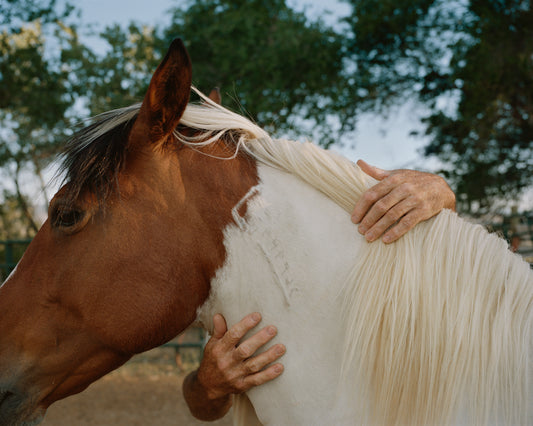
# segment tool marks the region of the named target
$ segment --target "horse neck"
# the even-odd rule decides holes
[[[226,159],[232,156],[231,148],[223,141],[219,141],[206,147],[191,148],[186,146],[178,151],[179,164],[181,179],[186,192],[187,202],[194,204],[195,208],[203,219],[204,225],[221,236],[220,243],[222,248],[222,231],[233,221],[232,209],[247,192],[258,183],[256,162],[244,154],[238,153],[234,158]]]
[[[317,424],[315,403],[320,400],[324,407],[324,421],[331,418],[330,408],[337,405],[334,399],[339,371],[332,371],[332,366],[340,366],[342,354],[342,331],[338,295],[361,243],[356,229],[350,222],[349,214],[325,196],[294,176],[265,166],[259,166],[260,183],[246,201],[248,211],[239,223],[229,225],[224,232],[224,242],[228,255],[224,264],[216,273],[208,301],[199,309],[199,319],[210,330],[212,314],[219,312],[225,316],[230,326],[249,312],[258,311],[263,315],[263,324],[275,324],[279,330],[278,341],[287,345],[287,353],[284,357],[285,372],[281,378],[268,387],[253,392],[249,395],[263,421],[272,420],[274,424]],[[273,400],[305,406],[309,404],[309,410],[278,409],[268,404]],[[302,372],[302,365],[313,365],[313,376]],[[339,421],[347,415],[345,405],[338,413]],[[316,389],[316,376],[323,382],[323,388]],[[292,417],[305,415],[306,411],[314,417],[308,419]],[[312,392],[298,392],[302,385]]]

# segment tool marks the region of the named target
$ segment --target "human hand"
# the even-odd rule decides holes
[[[360,159],[357,163],[364,172],[380,182],[367,190],[356,204],[352,216],[352,222],[359,225],[358,230],[370,242],[374,241],[383,235],[383,242],[388,243],[395,241],[420,222],[428,219],[437,214],[444,208],[455,210],[455,195],[443,178],[434,174],[410,170],[400,170],[386,171],[370,165]]]
[[[282,356],[286,350],[285,345],[277,344],[262,353],[255,355],[257,351],[276,336],[278,330],[273,326],[267,326],[245,340],[241,342],[246,333],[256,327],[261,320],[261,314],[253,313],[248,315],[228,330],[224,317],[218,314],[213,317],[214,331],[213,335],[205,347],[203,359],[197,373],[197,380],[205,390],[207,397],[214,400],[233,394],[242,393],[253,387],[261,385],[279,376],[283,371],[283,366],[279,363],[271,364]]]

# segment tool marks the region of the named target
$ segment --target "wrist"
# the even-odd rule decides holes
[[[216,420],[224,416],[229,410],[232,404],[232,399],[231,395],[216,396],[216,394],[210,391],[209,386],[206,386],[199,377],[198,370],[188,374],[183,383],[183,392],[184,398],[192,414],[201,421],[211,421]]]
[[[230,398],[231,394],[223,391],[218,387],[213,385],[210,374],[204,372],[201,367],[193,373],[192,378],[195,382],[197,386],[204,396],[206,400],[210,401],[212,403],[218,402],[219,403],[224,401]]]

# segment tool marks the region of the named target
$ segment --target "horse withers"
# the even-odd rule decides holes
[[[349,161],[308,144],[271,139],[267,133],[243,118],[206,99],[201,105],[190,105],[191,63],[182,42],[176,40],[153,76],[143,103],[100,115],[69,141],[63,160],[66,182],[50,203],[48,217],[15,270],[0,289],[0,426],[37,424],[51,403],[80,391],[136,354],[168,341],[196,320],[210,330],[212,314],[221,312],[231,325],[250,311],[260,311],[265,321],[276,324],[286,349],[284,375],[240,397],[234,415],[246,425],[251,415],[264,424],[281,425],[421,424],[526,422],[530,415],[533,303],[533,279],[527,265],[507,250],[504,242],[446,212],[423,224],[393,245],[367,244],[351,223],[349,214],[357,198],[373,182]]]

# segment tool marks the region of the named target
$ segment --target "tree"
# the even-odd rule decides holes
[[[31,229],[36,232],[38,225],[21,187],[20,177],[24,170],[30,169],[42,179],[41,172],[51,158],[50,154],[57,150],[57,144],[64,134],[66,127],[66,111],[75,101],[69,90],[69,74],[62,68],[58,57],[46,54],[44,38],[45,31],[55,29],[64,33],[67,28],[56,21],[61,17],[65,17],[71,10],[67,4],[63,13],[55,12],[55,1],[51,0],[46,4],[29,0],[17,2],[3,0],[2,4],[3,16],[1,21],[0,46],[0,121],[2,130],[0,134],[0,165],[8,179],[2,179],[3,190],[15,195]],[[35,19],[31,22],[25,22],[29,19]]]
[[[74,71],[84,83],[88,99],[87,106],[92,114],[142,101],[153,71],[165,53],[173,38],[182,37],[192,58],[194,83],[205,93],[218,86],[223,92],[223,103],[234,110],[239,110],[270,131],[278,134],[305,133],[321,136],[324,146],[337,140],[328,120],[332,114],[342,114],[338,101],[344,89],[342,82],[342,48],[341,37],[322,23],[309,21],[303,13],[297,13],[287,6],[285,1],[201,0],[173,9],[171,24],[166,28],[153,28],[132,23],[125,30],[117,25],[106,28],[100,35],[109,44],[109,49],[103,57],[92,56],[81,44],[71,50],[78,61]],[[352,115],[342,115],[342,130],[354,125]]]
[[[164,32],[160,42],[160,49],[176,36],[183,37],[192,59],[194,82],[205,92],[216,86],[223,91],[223,102],[235,110],[241,110],[270,131],[289,133],[297,127],[300,131],[306,128],[301,124],[307,120],[310,124],[306,132],[310,134],[320,129],[325,142],[330,131],[327,115],[338,112],[337,101],[343,86],[340,82],[342,66],[341,36],[328,28],[321,21],[312,22],[302,13],[295,12],[282,0],[267,1],[261,0],[201,0],[188,3],[187,8],[174,8],[171,25]],[[350,124],[347,118],[343,124]]]
[[[463,208],[486,210],[496,198],[516,197],[526,188],[533,184],[533,52],[533,11],[529,0],[473,0],[469,2],[458,0],[350,0],[354,11],[347,21],[351,26],[353,33],[347,46],[348,54],[357,68],[354,76],[359,94],[364,93],[364,105],[384,110],[391,105],[415,97],[429,108],[429,114],[425,117],[426,133],[431,139],[425,150],[426,156],[435,156],[445,163],[444,171],[454,185]]]
[[[288,133],[304,123],[309,133],[317,134],[320,128],[325,136],[324,144],[335,140],[326,124],[337,104],[342,65],[340,36],[319,22],[311,22],[301,13],[294,12],[283,1],[202,0],[174,10],[170,27],[156,29],[132,23],[125,29],[115,25],[105,29],[99,36],[110,44],[105,55],[97,55],[80,41],[77,25],[66,24],[74,10],[69,4],[60,12],[55,0],[0,0],[4,16],[1,20],[0,51],[0,119],[3,129],[0,133],[0,168],[11,183],[6,190],[16,198],[33,231],[38,227],[21,185],[22,176],[29,171],[42,181],[41,172],[71,130],[72,123],[82,117],[141,101],[148,86],[151,75],[174,37],[183,36],[193,58],[196,80],[205,92],[217,85],[223,89],[225,103],[236,109],[242,109],[254,119],[271,130]],[[352,122],[350,117],[342,122],[345,127]]]
[[[79,84],[74,90],[83,94],[84,101],[90,115],[98,114],[108,110],[123,107],[142,101],[149,84],[151,76],[166,51],[161,52],[159,48],[159,39],[155,33],[155,29],[149,26],[132,23],[124,29],[117,25],[113,25],[107,28],[99,34],[100,38],[107,42],[109,48],[104,55],[98,56],[76,38],[70,40],[69,48],[64,51],[63,60],[69,64],[71,74],[75,75]]]

